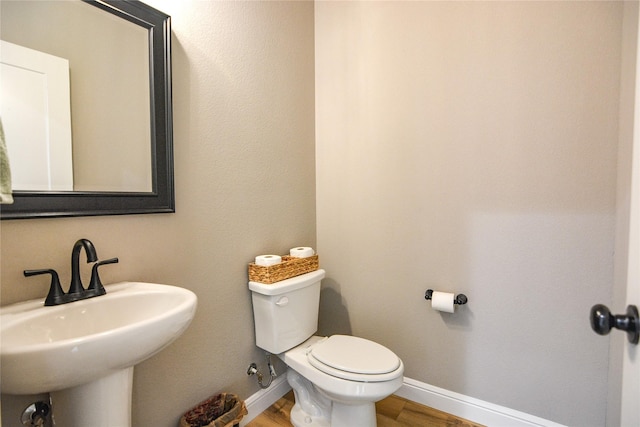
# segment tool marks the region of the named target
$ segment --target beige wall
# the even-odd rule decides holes
[[[180,339],[157,356],[137,366],[134,379],[134,427],[175,427],[182,412],[218,391],[232,391],[245,398],[259,390],[254,378],[245,375],[250,361],[264,362],[262,354],[254,345],[250,297],[247,287],[246,265],[257,253],[284,253],[296,245],[315,246],[313,3],[307,2],[217,2],[156,0],[146,2],[172,16],[173,36],[176,214],[1,221],[1,304],[45,296],[49,285],[45,278],[23,278],[22,269],[55,267],[64,283],[68,283],[71,246],[80,236],[93,240],[101,259],[118,256],[121,263],[102,269],[103,281],[138,280],[172,284],[192,289],[199,297],[198,311],[192,325]],[[14,427],[29,398],[17,399],[2,395],[2,427]]]
[[[407,377],[568,425],[604,425],[607,395],[608,340],[592,333],[587,318],[592,304],[611,301],[616,200],[616,170],[621,49],[622,3],[618,2],[316,2],[316,134],[318,245],[327,274],[320,322],[324,333],[344,331],[376,340],[392,348],[405,361]],[[470,303],[453,314],[434,312],[423,298],[426,288],[466,293]]]

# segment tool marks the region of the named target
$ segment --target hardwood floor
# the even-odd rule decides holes
[[[397,396],[393,395],[377,403],[376,403],[378,427],[445,427],[449,426],[466,427],[483,427],[480,425],[416,403]],[[251,421],[246,427],[291,427],[292,425],[289,421],[289,414],[294,402],[294,396],[292,390]]]

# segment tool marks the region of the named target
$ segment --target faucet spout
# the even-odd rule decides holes
[[[70,296],[84,291],[80,275],[79,261],[81,249],[84,247],[87,258],[87,263],[97,261],[97,256],[95,248],[91,241],[87,239],[80,239],[74,244],[71,259],[71,281],[68,293]]]

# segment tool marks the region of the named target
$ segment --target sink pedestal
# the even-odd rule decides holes
[[[131,408],[133,373],[133,366],[116,372],[102,378],[86,384],[50,393],[51,397],[54,425],[62,427],[66,426],[119,427],[131,427]]]

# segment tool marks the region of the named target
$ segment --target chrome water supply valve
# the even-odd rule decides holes
[[[271,384],[274,378],[278,377],[275,369],[271,363],[270,357],[270,353],[266,352],[265,355],[269,372],[269,381],[265,384],[263,384],[263,380],[264,376],[259,370],[256,363],[251,363],[246,371],[248,376],[256,375],[259,386],[264,389],[268,388]]]
[[[42,427],[46,427],[51,426],[51,408],[49,404],[42,401],[38,401],[31,404],[26,408],[24,410],[21,416],[21,422],[23,426]]]

